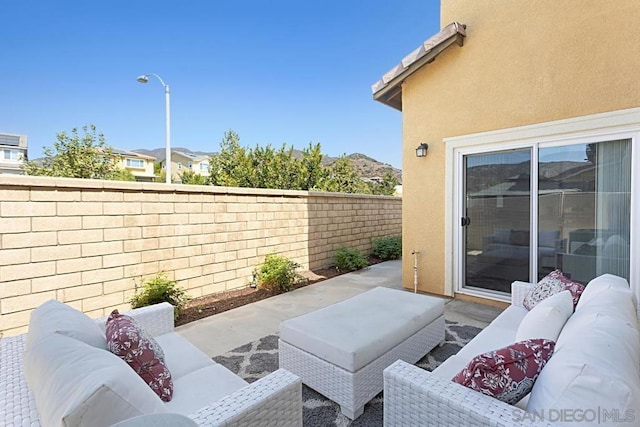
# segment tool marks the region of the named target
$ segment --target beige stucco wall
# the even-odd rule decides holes
[[[150,158],[132,157],[123,156],[118,159],[117,163],[120,168],[128,170],[132,172],[134,176],[138,177],[155,178],[154,167],[154,160]],[[135,168],[127,166],[126,162],[127,158],[134,159],[138,160],[139,159],[144,161],[144,168]]]
[[[25,331],[31,310],[49,299],[59,299],[95,317],[106,315],[114,308],[128,309],[127,301],[134,292],[136,281],[164,270],[194,297],[247,286],[252,276],[252,271],[270,253],[278,253],[292,259],[311,270],[332,265],[335,250],[342,245],[369,252],[372,238],[399,234],[401,227],[401,199],[393,197],[216,187],[14,176],[0,176],[0,334],[11,335]]]
[[[405,287],[413,288],[413,262],[410,251],[420,250],[419,290],[442,294],[445,290],[445,151],[444,138],[580,116],[640,106],[640,92],[637,88],[637,71],[640,67],[640,33],[633,24],[640,20],[640,1],[622,0],[610,3],[593,0],[541,0],[537,1],[469,0],[442,0],[441,26],[456,21],[467,25],[464,47],[452,46],[435,60],[408,78],[403,85],[403,238],[404,245],[403,278]],[[427,158],[416,158],[414,149],[422,142],[428,142],[430,147]],[[407,45],[407,52],[416,47]]]
[[[209,158],[205,158],[197,160],[183,156],[180,154],[172,151],[172,159],[171,168],[173,179],[177,179],[185,170],[191,170],[197,174],[207,177],[210,175],[208,167],[204,170],[200,170],[200,164],[204,162],[208,164],[209,162]],[[192,166],[190,169],[188,165],[192,161]],[[180,162],[180,168],[178,167]]]

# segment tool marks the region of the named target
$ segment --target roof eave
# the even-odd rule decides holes
[[[454,44],[462,47],[466,33],[466,25],[454,22],[445,27],[444,29],[423,43],[423,45],[409,55],[397,66],[389,72],[380,80],[373,85],[373,99],[398,110],[402,112],[402,84],[405,79],[417,71],[423,66],[434,61],[437,56],[445,50]],[[388,74],[396,74],[392,77],[387,79]],[[424,53],[420,56],[420,49],[424,49]]]

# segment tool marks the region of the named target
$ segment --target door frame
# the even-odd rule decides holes
[[[636,148],[640,142],[640,108],[622,110],[511,128],[446,138],[444,140],[446,152],[445,169],[445,295],[453,296],[457,293],[501,301],[510,302],[510,297],[501,294],[462,288],[461,243],[462,234],[459,225],[463,184],[462,179],[462,156],[466,154],[532,147],[532,169],[537,171],[537,147],[542,146],[566,145],[572,143],[585,143],[627,138],[632,140],[631,231],[631,260],[640,251],[640,224],[640,199],[637,195],[640,190],[640,174],[634,172],[640,170],[640,149]],[[531,216],[531,252],[537,247],[537,196],[537,178],[532,183],[531,210],[536,214]],[[636,284],[636,278],[640,277],[640,263],[632,263],[630,273],[630,284],[640,301],[640,284]],[[537,265],[537,257],[532,257]]]
[[[457,171],[457,198],[453,215],[458,219],[466,215],[465,211],[466,205],[464,157],[469,155],[498,153],[507,151],[528,149],[530,153],[530,202],[529,206],[530,214],[529,228],[530,232],[529,243],[529,276],[532,277],[537,270],[537,257],[533,255],[537,246],[537,217],[532,213],[537,212],[537,179],[534,179],[533,171],[537,169],[537,152],[536,147],[530,144],[512,144],[508,146],[500,146],[497,150],[494,146],[472,147],[466,147],[455,150]],[[456,266],[457,287],[454,292],[483,297],[488,296],[496,300],[510,302],[510,296],[498,291],[476,288],[464,288],[463,283],[465,276],[465,256],[466,244],[464,232],[465,227],[459,226],[453,231],[456,233],[454,250]]]

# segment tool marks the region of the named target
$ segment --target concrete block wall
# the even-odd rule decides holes
[[[141,280],[163,271],[194,297],[248,286],[253,269],[262,263],[268,253],[278,253],[292,259],[311,270],[332,265],[334,252],[340,245],[370,251],[372,238],[401,233],[401,198],[294,191],[141,183],[0,175],[0,333],[9,336],[26,331],[31,310],[49,299],[58,299],[94,317],[106,316],[113,308],[128,309],[128,302]]]

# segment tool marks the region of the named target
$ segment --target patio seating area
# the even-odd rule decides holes
[[[512,284],[512,304],[460,351],[430,373],[398,360],[385,371],[385,401],[384,426],[427,425],[475,425],[550,426],[578,422],[582,425],[626,425],[632,421],[640,406],[640,385],[638,381],[640,354],[640,347],[635,298],[626,280],[606,273],[591,281],[579,298],[574,313],[574,301],[569,290],[546,297],[530,310],[526,306],[533,284],[518,281]],[[528,349],[516,345],[526,341],[543,341],[552,348],[548,359],[542,362],[540,354],[524,356]],[[483,384],[481,394],[472,377],[464,387],[451,379],[472,364],[483,365],[474,372],[487,375],[474,378]],[[506,348],[510,351],[482,360],[478,355]],[[538,370],[535,381],[530,381],[530,370],[536,366]],[[500,371],[500,364],[504,364],[505,372]],[[527,373],[522,380],[520,370]]]
[[[185,425],[305,425],[324,425],[327,415],[314,412],[321,395],[305,387],[315,389],[341,406],[333,417],[341,424],[400,426],[411,425],[563,425],[567,419],[564,412],[557,414],[549,410],[580,410],[589,416],[606,416],[604,425],[625,425],[636,412],[640,394],[638,380],[640,345],[635,298],[626,280],[610,274],[598,277],[575,295],[567,290],[544,296],[534,291],[539,285],[515,281],[512,286],[512,304],[506,309],[451,299],[419,295],[400,289],[401,262],[390,261],[251,304],[173,329],[173,308],[166,303],[135,310],[129,313],[142,330],[154,337],[163,352],[162,358],[173,377],[173,401],[165,403],[121,359],[107,351],[105,338],[112,316],[91,321],[81,313],[57,301],[46,302],[33,312],[29,333],[0,340],[0,405],[3,425],[113,425],[119,422],[132,427],[157,422],[158,413],[164,413]],[[276,343],[280,331],[280,369],[257,364],[249,381],[220,362],[236,343],[227,337],[233,336],[247,347],[258,348],[262,339]],[[523,377],[494,397],[470,384],[457,383],[466,370],[502,369],[501,357],[506,357],[507,372],[523,367],[529,376],[530,364],[538,370],[533,381]],[[353,342],[332,342],[330,331],[340,326],[360,331]],[[375,315],[385,300],[401,298],[406,310]],[[405,344],[385,344],[391,337],[408,332],[412,356],[401,350]],[[466,336],[464,347],[447,347],[453,331]],[[549,347],[548,358],[540,363],[540,352],[526,353],[537,345]],[[351,384],[355,390],[336,393],[322,387],[327,381],[341,389]],[[360,364],[352,372],[339,366],[348,359]],[[531,348],[511,348],[524,340],[534,341]],[[372,399],[380,409],[368,411],[362,405]],[[384,377],[384,394],[374,397],[382,388],[376,377]],[[414,363],[436,345],[424,359],[436,363]],[[323,324],[326,329],[309,327],[312,320]],[[369,334],[366,328],[370,319],[377,325]],[[442,304],[447,325],[444,334],[442,321]],[[487,356],[500,348],[502,356]],[[346,318],[361,319],[349,326]],[[419,335],[426,343],[413,343]],[[321,358],[335,362],[316,364]],[[278,356],[277,344],[270,352]],[[361,384],[363,370],[369,373]],[[477,331],[465,332],[463,325]],[[312,392],[317,398],[302,397]]]
[[[281,321],[337,302],[380,286],[400,289],[401,261],[391,261],[373,266],[366,270],[341,276],[186,325],[174,330],[172,308],[166,304],[134,310],[132,316],[147,331],[154,336],[165,352],[169,369],[177,374],[174,378],[175,393],[183,396],[176,400],[185,403],[183,412],[177,404],[167,405],[166,411],[188,415],[202,425],[226,425],[234,420],[246,424],[256,420],[274,419],[275,425],[299,425],[302,407],[300,378],[283,369],[277,371],[263,379],[250,385],[210,359],[230,349],[236,344],[231,338],[238,330],[246,330],[235,339],[244,343],[276,332]],[[58,370],[62,365],[51,362],[59,356],[63,360],[72,356],[76,362],[81,347],[93,353],[102,351],[75,339],[51,331],[78,327],[78,318],[65,319],[51,308],[67,307],[59,303],[46,303],[37,311],[31,326],[32,340],[25,335],[1,339],[0,346],[0,406],[3,410],[2,425],[39,425],[39,416],[35,401],[38,394],[43,399],[43,393],[55,393],[58,404],[47,406],[59,418],[66,409],[69,422],[81,425],[82,415],[96,409],[105,412],[105,401],[80,405],[76,410],[70,409],[84,398],[92,396],[88,389],[102,383],[91,380],[90,370],[78,376],[77,367],[68,365],[66,369]],[[477,326],[484,326],[502,310],[498,308],[445,299],[447,316]],[[30,392],[23,370],[27,364],[39,374],[30,376],[30,383],[43,386],[36,394]],[[31,356],[23,361],[23,353],[26,345],[42,351],[31,351]],[[194,411],[193,405],[208,399],[213,401],[202,409]],[[217,369],[216,380],[202,373],[202,369]],[[118,420],[114,418],[92,419],[107,426]],[[126,417],[133,417],[137,414],[129,397],[126,404],[131,410]],[[104,330],[105,318],[96,320],[96,330]],[[233,388],[219,385],[223,378],[228,378],[223,383],[233,383]],[[96,369],[102,375],[111,368]],[[89,386],[78,385],[89,378]],[[57,355],[51,352],[50,347],[59,350]],[[273,407],[281,408],[278,413],[273,414]],[[64,341],[57,344],[45,341]],[[81,365],[95,369],[95,365]],[[211,345],[218,340],[218,347]],[[72,375],[65,381],[64,375]],[[260,408],[267,408],[264,414]]]

